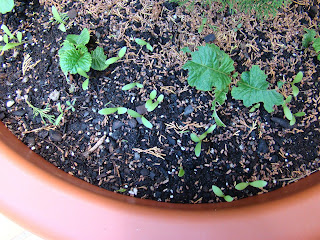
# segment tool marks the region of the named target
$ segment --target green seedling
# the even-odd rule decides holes
[[[233,197],[232,197],[229,195],[225,195],[220,188],[214,185],[212,185],[212,189],[215,194],[219,197],[222,197],[226,200],[224,201],[231,202],[233,201]]]
[[[146,47],[149,51],[153,52],[153,47],[147,42],[139,38],[135,38],[135,42],[139,45],[142,46],[146,46]]]
[[[12,10],[14,6],[14,0],[0,0],[0,13],[4,14],[8,12],[12,11]]]
[[[198,30],[198,33],[201,33],[203,30],[207,22],[207,18],[203,17],[202,20],[202,22]]]
[[[135,82],[127,84],[121,88],[123,89],[121,90],[125,91],[130,90],[135,87],[142,88],[143,88],[143,85],[139,83]]]
[[[68,18],[67,14],[63,14],[58,12],[55,6],[52,6],[52,12],[54,20],[59,24],[58,28],[63,32],[66,32],[66,26],[65,28],[66,23],[67,22],[65,22]]]
[[[207,129],[204,133],[199,136],[198,137],[195,133],[191,133],[190,136],[192,141],[196,143],[197,143],[194,152],[195,150],[195,154],[198,158],[200,156],[201,152],[201,144],[204,138],[205,139],[207,135],[207,134],[212,133],[216,127],[216,124],[213,125]]]
[[[291,95],[287,97],[282,105],[285,117],[290,121],[290,125],[294,125],[296,122],[296,118],[294,117],[300,117],[305,116],[305,112],[298,112],[294,114],[293,115],[290,109],[287,105],[292,100],[292,96]]]
[[[298,97],[297,96],[299,92],[299,90],[297,86],[295,86],[295,84],[301,82],[301,81],[303,77],[303,73],[300,71],[295,77],[293,81],[290,83],[292,88],[292,93],[294,97]]]
[[[149,112],[153,111],[163,100],[164,99],[164,95],[163,94],[159,95],[157,99],[155,100],[157,93],[156,89],[155,91],[154,89],[150,94],[149,96],[150,100],[149,98],[145,104],[145,106],[148,111]],[[155,101],[155,102],[152,101],[156,100]]]
[[[140,114],[133,110],[129,109],[127,111],[128,115],[129,115],[134,118],[140,118],[142,122],[143,125],[148,128],[151,129],[153,126],[144,116]]]
[[[64,113],[68,111],[69,110],[71,110],[73,113],[75,110],[74,105],[76,100],[75,98],[72,102],[68,101],[66,101],[66,105],[69,107],[66,107],[64,111],[63,110],[60,103],[57,104],[58,111],[60,112],[59,116],[56,119],[54,123],[54,125],[58,126],[60,123],[63,117]]]
[[[104,115],[108,115],[112,114],[116,112],[121,115],[121,114],[125,114],[126,113],[128,109],[124,107],[117,107],[113,108],[104,108],[98,111],[99,114]]]
[[[242,182],[235,185],[235,188],[240,191],[245,189],[246,187],[250,185],[251,186],[257,188],[262,188],[266,186],[267,184],[267,182],[262,180],[255,180],[257,181],[249,182]]]
[[[127,191],[127,189],[123,188],[121,188],[116,191],[122,193],[123,193]]]
[[[48,103],[44,109],[42,109],[38,108],[32,105],[26,98],[25,100],[29,107],[31,107],[33,111],[34,117],[34,118],[39,115],[44,123],[47,124],[47,120],[50,123],[54,124],[55,120],[53,115],[47,114],[52,110],[49,108],[49,104]]]
[[[320,38],[318,37],[316,38],[317,33],[316,32],[315,30],[311,29],[306,29],[305,27],[306,34],[303,35],[302,44],[303,47],[306,48],[313,42],[312,46],[318,55],[317,58],[320,62]]]
[[[63,47],[59,51],[60,62],[60,66],[68,81],[67,77],[68,73],[73,74],[78,74],[86,78],[82,85],[83,90],[88,89],[89,81],[89,77],[87,73],[91,68],[95,70],[102,71],[106,69],[109,65],[114,63],[124,56],[126,52],[126,47],[121,48],[119,52],[117,57],[112,57],[107,60],[102,47],[98,47],[90,54],[87,47],[85,45],[89,42],[90,38],[90,33],[86,27],[79,35],[71,34],[67,35],[67,36],[63,43]]]
[[[260,103],[258,103],[254,105],[249,111],[249,112],[253,112],[260,107]]]
[[[2,37],[2,39],[5,44],[4,46],[0,46],[0,51],[2,51],[1,53],[2,55],[4,51],[8,50],[13,49],[18,46],[23,44],[27,42],[26,41],[22,41],[22,34],[21,32],[17,32],[15,37],[13,34],[12,34],[6,25],[2,24],[1,27],[1,28],[4,32],[5,33]],[[16,41],[18,42],[9,42],[9,40]]]
[[[185,174],[185,172],[182,165],[180,165],[178,175],[179,177],[183,177]]]

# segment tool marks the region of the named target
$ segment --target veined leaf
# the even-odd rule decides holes
[[[13,9],[14,5],[14,0],[1,0],[0,9],[0,13],[4,14],[11,11]]]
[[[311,29],[311,30],[306,28],[304,29],[306,32],[307,33],[303,35],[302,44],[303,47],[306,48],[308,47],[310,43],[315,39],[313,38],[317,35],[316,34],[315,30]]]
[[[283,104],[283,99],[282,95],[274,90],[268,90],[269,83],[266,81],[267,75],[261,70],[259,66],[254,65],[249,72],[245,72],[241,74],[241,79],[238,83],[238,87],[233,87],[231,94],[235,99],[239,100],[243,100],[244,106],[249,107],[254,104],[260,102],[264,102],[264,107],[269,113],[273,111],[273,105],[279,105]]]
[[[106,63],[106,59],[107,57],[104,53],[103,48],[97,46],[95,50],[91,52],[92,59],[92,63],[91,67],[95,70],[101,71],[105,70],[108,66]]]
[[[67,35],[66,40],[67,40],[71,43],[75,44],[76,45],[85,45],[89,42],[90,38],[90,34],[87,28],[86,28],[84,29],[83,29],[81,33],[79,34],[81,35],[71,34]]]
[[[211,91],[213,86],[219,90],[223,90],[231,83],[231,79],[230,74],[234,69],[234,62],[226,53],[221,50],[214,44],[208,44],[205,46],[201,46],[198,48],[199,50],[191,53],[192,59],[186,63],[183,67],[183,69],[188,69],[189,73],[188,82],[190,86],[195,86],[199,90],[207,91]]]

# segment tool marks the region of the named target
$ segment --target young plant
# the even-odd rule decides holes
[[[182,165],[180,165],[178,175],[179,177],[183,177],[185,174],[185,172]]]
[[[232,197],[229,195],[225,195],[220,188],[214,185],[212,185],[212,189],[215,194],[219,197],[222,197],[226,200],[224,201],[231,202],[233,201],[233,197]]]
[[[61,31],[66,32],[66,26],[65,28],[66,23],[67,22],[65,22],[68,18],[67,14],[62,14],[58,12],[55,6],[52,6],[52,12],[54,20],[60,25],[58,27]]]
[[[89,77],[87,74],[91,67],[92,69],[101,71],[106,69],[110,64],[114,63],[125,55],[126,47],[121,48],[119,52],[117,57],[113,57],[107,60],[103,50],[100,46],[90,53],[85,45],[90,41],[90,33],[86,27],[79,35],[71,34],[67,35],[66,39],[63,43],[63,47],[59,51],[60,62],[60,66],[67,79],[68,73],[73,74],[78,74],[86,78],[81,87],[85,90],[88,89],[89,81]]]
[[[202,22],[198,30],[198,33],[201,33],[202,32],[204,28],[206,23],[207,23],[207,19],[208,18],[204,17],[202,18]]]
[[[145,104],[145,107],[148,111],[149,112],[153,111],[163,100],[164,99],[164,95],[163,94],[159,95],[157,99],[155,100],[156,97],[157,93],[157,92],[158,91],[154,90],[150,93],[149,97],[150,99],[149,98]],[[154,99],[155,101],[154,103],[153,101]]]
[[[27,43],[24,41],[23,43],[22,38],[22,34],[21,32],[17,32],[16,35],[16,37],[12,34],[6,25],[2,24],[1,27],[5,34],[2,36],[2,40],[3,40],[5,44],[4,46],[0,46],[0,51],[2,51],[1,54],[5,51],[10,49],[14,49],[16,47],[25,43]],[[18,42],[9,42],[9,40],[15,40]]]
[[[60,123],[63,117],[64,113],[71,109],[73,113],[75,110],[74,105],[76,100],[75,98],[72,102],[68,101],[66,101],[66,105],[69,107],[66,107],[64,111],[63,110],[60,103],[57,104],[58,111],[60,112],[59,116],[56,119],[54,123],[54,125],[58,126]]]
[[[303,47],[306,48],[313,42],[312,46],[318,55],[317,58],[320,62],[320,39],[318,36],[316,39],[316,31],[312,29],[306,29],[305,27],[306,34],[303,35],[302,44]]]
[[[124,107],[116,107],[112,108],[104,108],[98,111],[99,114],[104,115],[108,115],[112,114],[116,112],[121,115],[121,114],[125,114],[126,113],[128,109]]]
[[[151,129],[153,126],[144,116],[140,114],[133,110],[129,109],[127,111],[128,115],[129,115],[134,118],[138,119],[139,117],[141,120],[143,125],[148,128]]]
[[[267,182],[262,180],[255,180],[257,181],[249,182],[243,182],[236,184],[235,188],[240,191],[245,189],[246,187],[250,185],[251,186],[257,188],[262,188],[266,186],[267,184]]]
[[[212,133],[216,127],[216,124],[213,125],[207,129],[204,133],[199,136],[198,137],[195,133],[191,133],[190,136],[192,141],[196,143],[197,143],[194,152],[195,150],[195,154],[198,158],[200,156],[201,152],[201,144],[204,138],[205,139],[207,135],[207,134]]]
[[[53,124],[55,120],[53,115],[47,114],[52,110],[49,108],[49,104],[43,109],[38,108],[32,105],[26,98],[25,100],[29,107],[31,107],[33,111],[34,117],[34,118],[39,115],[44,123],[47,124],[47,121]]]
[[[153,52],[153,47],[147,42],[139,38],[135,38],[135,42],[139,45],[142,46],[146,46],[146,47],[149,51]]]
[[[127,84],[122,87],[122,90],[125,91],[129,90],[135,87],[142,88],[143,88],[143,85],[139,83],[135,82]]]
[[[14,0],[0,0],[0,13],[4,14],[8,12],[12,11],[12,10],[14,6]]]

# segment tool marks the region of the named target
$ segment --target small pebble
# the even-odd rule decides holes
[[[184,110],[184,116],[187,116],[191,114],[194,110],[192,106],[193,105],[188,105]]]
[[[12,100],[8,100],[10,101],[7,101],[6,105],[9,109],[11,107],[16,103]]]
[[[214,41],[216,38],[214,34],[210,34],[206,36],[205,35],[204,39],[206,43]]]
[[[51,141],[58,142],[62,141],[62,134],[60,132],[51,130],[49,134],[49,137]]]
[[[144,103],[143,105],[137,106],[136,109],[137,112],[142,115],[148,112],[147,109],[146,110]]]

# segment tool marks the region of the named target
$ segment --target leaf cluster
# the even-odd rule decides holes
[[[162,94],[161,93],[155,101],[155,99],[157,95],[157,91],[155,90],[153,90],[150,94],[148,99],[145,104],[145,107],[149,113],[150,112],[153,111],[163,100],[164,99],[164,95]]]
[[[63,14],[59,13],[55,6],[52,6],[52,12],[54,20],[58,23],[59,23],[58,29],[59,28],[62,32],[66,32],[66,26],[65,28],[66,23],[67,22],[65,22],[68,18],[67,14]]]
[[[22,41],[22,33],[17,31],[16,36],[13,35],[6,25],[2,24],[1,27],[1,28],[4,32],[5,33],[2,37],[3,40],[5,44],[4,46],[0,46],[0,51],[4,52],[4,51],[8,50],[13,49],[18,46],[23,44],[26,43]],[[18,42],[9,42],[9,40],[14,40]]]
[[[307,29],[305,28],[306,33],[303,35],[302,44],[303,47],[306,48],[312,43],[312,46],[317,54],[318,54],[317,58],[320,62],[320,38],[315,36],[317,35],[317,34],[315,30],[311,29]]]
[[[234,200],[233,197],[232,197],[229,195],[225,195],[220,188],[214,185],[212,185],[212,189],[215,194],[219,197],[222,197],[226,200],[224,201],[231,202]]]
[[[201,146],[202,142],[206,137],[206,136],[214,131],[216,127],[216,124],[215,124],[210,127],[203,133],[199,136],[194,133],[191,133],[190,136],[191,140],[196,143],[197,143],[194,152],[195,150],[195,154],[198,158],[200,156],[201,152]]]
[[[153,52],[153,47],[147,42],[146,41],[139,38],[135,38],[135,42],[139,45],[142,46],[146,46],[146,47],[149,51]]]

